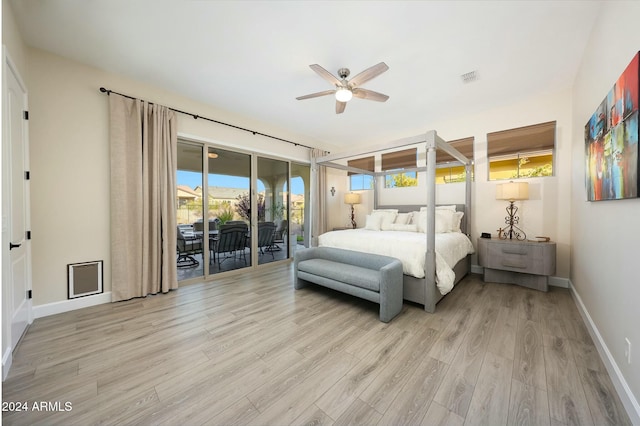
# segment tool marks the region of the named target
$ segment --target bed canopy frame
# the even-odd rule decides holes
[[[390,142],[382,145],[337,153],[311,159],[311,199],[320,194],[314,194],[318,189],[318,166],[324,166],[372,176],[374,181],[374,209],[386,207],[379,205],[377,177],[384,176],[389,172],[373,172],[337,163],[336,161],[359,157],[363,155],[405,147],[425,145],[427,154],[427,166],[402,170],[406,171],[426,172],[427,218],[425,273],[426,287],[427,291],[436,288],[435,241],[435,207],[436,169],[440,167],[451,167],[451,162],[440,166],[436,165],[436,150],[440,149],[448,154],[456,160],[455,164],[464,165],[466,174],[465,185],[465,199],[464,232],[469,236],[471,227],[471,169],[473,162],[437,135],[434,129],[423,134]],[[425,294],[424,309],[429,312],[435,312],[435,303],[443,296],[428,299]],[[318,214],[318,206],[314,205],[311,212],[312,216]],[[318,229],[312,229],[313,236],[317,238]]]

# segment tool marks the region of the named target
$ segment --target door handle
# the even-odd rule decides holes
[[[20,244],[14,244],[10,242],[10,250],[12,250],[14,248],[18,248],[22,245]]]

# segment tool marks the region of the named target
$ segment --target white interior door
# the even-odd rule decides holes
[[[3,140],[3,175],[5,182],[3,186],[3,213],[3,252],[8,251],[8,285],[5,290],[3,308],[8,310],[6,318],[10,317],[10,329],[3,330],[3,336],[10,332],[11,351],[15,348],[19,340],[32,320],[31,301],[28,295],[31,288],[31,273],[30,242],[26,235],[30,225],[29,206],[29,181],[26,174],[29,169],[28,134],[27,118],[24,113],[27,109],[27,97],[26,88],[9,58],[5,54],[4,67],[5,80],[3,124],[4,129]]]

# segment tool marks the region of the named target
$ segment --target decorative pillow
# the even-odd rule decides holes
[[[450,210],[445,209],[441,210],[435,210],[435,233],[446,233],[451,232],[453,220],[452,220],[454,212]]]
[[[388,209],[386,210],[373,210],[370,216],[377,216],[381,217],[380,230],[390,230],[390,225],[394,223],[397,215],[397,209]]]
[[[453,216],[454,212],[450,210],[436,210],[435,221],[435,233],[447,233],[452,231]],[[420,212],[418,216],[417,227],[418,225],[418,232],[427,233],[427,210]]]
[[[403,224],[393,223],[395,224],[391,224],[391,231],[397,231],[414,232],[418,232],[418,226],[415,224]]]
[[[464,215],[464,212],[456,212],[453,214],[452,221],[452,225],[451,232],[461,232],[461,222]]]
[[[422,211],[413,217],[413,222],[417,225],[418,231],[419,232],[426,233],[427,231],[427,213],[426,211]]]
[[[420,211],[414,211],[409,213],[411,216],[410,224],[418,224]]]
[[[394,224],[398,224],[403,225],[409,224],[409,223],[411,219],[412,213],[398,213],[395,219]]]
[[[366,217],[366,221],[365,228],[363,229],[375,231],[380,231],[380,227],[382,220],[382,216],[378,215],[367,215]]]

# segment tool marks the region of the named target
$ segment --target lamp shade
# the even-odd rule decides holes
[[[344,200],[345,204],[349,204],[353,205],[355,204],[359,204],[361,200],[360,194],[354,193],[346,193],[344,196]]]
[[[496,200],[507,200],[511,201],[520,200],[525,200],[529,199],[528,182],[511,182],[507,183],[498,184],[496,188]]]

